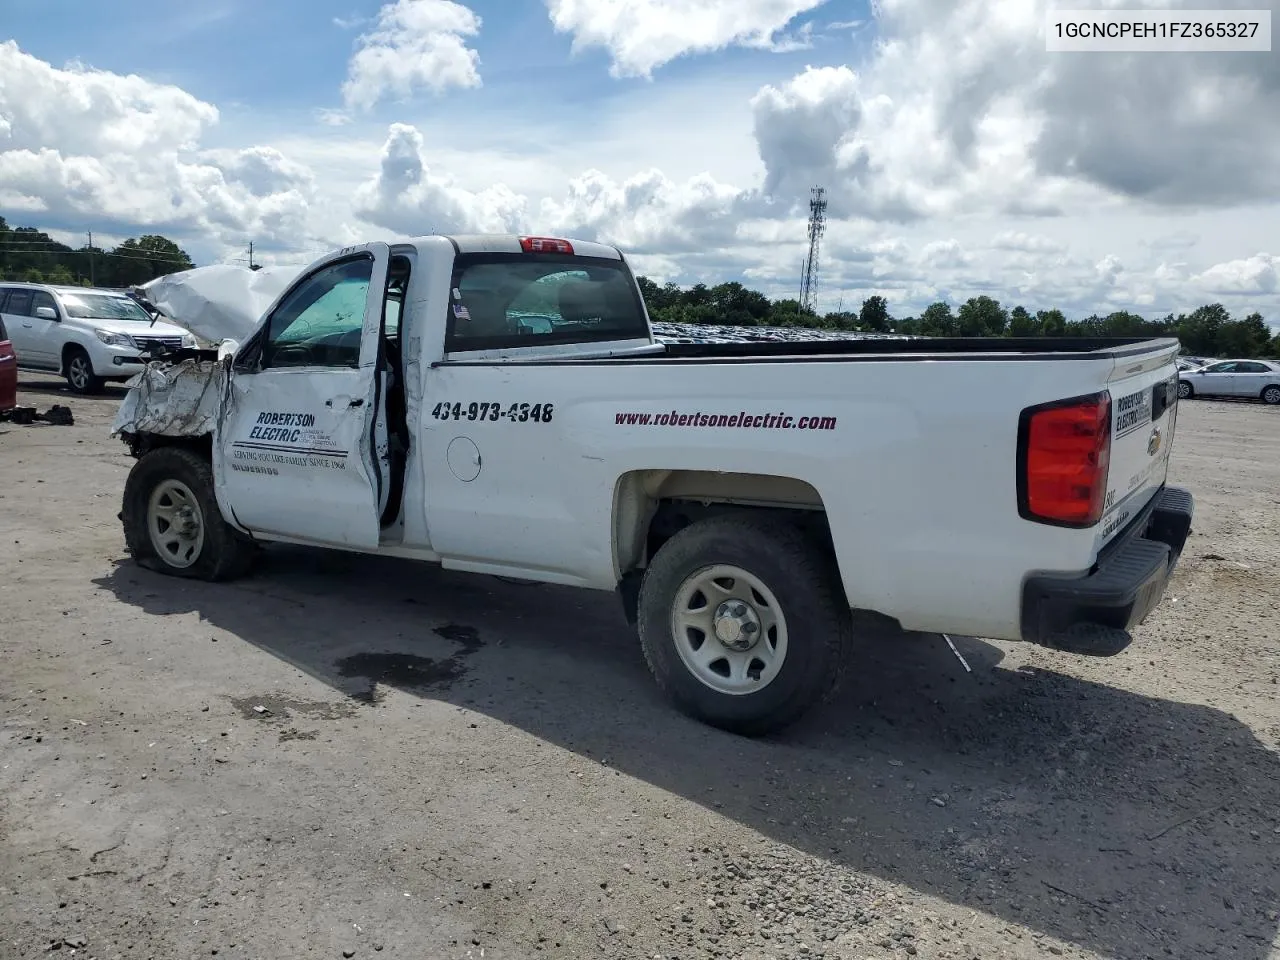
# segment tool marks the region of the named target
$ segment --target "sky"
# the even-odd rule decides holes
[[[1044,0],[206,0],[200,4],[129,0],[0,0],[0,215],[79,246],[91,230],[98,246],[155,231],[178,241],[199,263],[244,261],[251,240],[259,262],[302,264],[346,243],[437,233],[514,232],[605,240],[625,250],[639,273],[684,285],[739,280],[774,297],[799,295],[811,187],[826,188],[830,217],[821,252],[818,307],[854,309],[869,295],[885,296],[896,317],[983,293],[1033,309],[1061,308],[1071,317],[1124,309],[1155,317],[1218,301],[1239,315],[1256,310],[1280,328],[1280,53],[1047,53]],[[1162,0],[1158,7],[1275,9],[1280,0]],[[1158,6],[1149,0],[1079,0],[1071,8]]]

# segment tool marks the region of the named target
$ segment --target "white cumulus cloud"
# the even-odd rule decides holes
[[[478,53],[467,45],[467,38],[478,34],[482,20],[471,9],[452,0],[396,0],[380,8],[375,25],[357,41],[358,49],[350,60],[347,78],[342,88],[344,102],[349,109],[369,110],[383,99],[405,99],[422,89],[438,93],[450,88],[470,88],[481,86]]]
[[[1207,269],[1196,278],[1197,283],[1209,292],[1221,294],[1261,295],[1274,294],[1280,285],[1280,256],[1260,253],[1252,257],[1216,264]]]
[[[459,186],[449,177],[432,173],[426,159],[426,145],[422,134],[412,125],[392,124],[383,147],[376,176],[357,189],[354,206],[357,216],[371,223],[404,236],[417,236],[436,233],[520,232],[526,223],[526,199],[503,184],[496,184],[479,191],[472,191]]]
[[[306,235],[305,220],[314,186],[308,171],[268,148],[202,152],[200,139],[219,121],[218,109],[177,87],[73,64],[61,69],[22,51],[15,42],[0,43],[0,116],[7,118],[7,136],[0,140],[0,188],[5,205],[46,226],[103,227],[118,225],[122,232],[165,229],[196,233],[237,247],[248,236],[268,244]]]
[[[821,6],[828,0],[545,0],[555,30],[572,34],[575,51],[598,46],[607,50],[612,60],[611,73],[617,77],[650,77],[655,69],[681,56],[715,51],[735,45],[783,51],[809,45],[809,30],[803,30],[792,36],[778,36],[797,16]]]

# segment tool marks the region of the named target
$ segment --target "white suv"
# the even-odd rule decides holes
[[[106,380],[126,380],[145,368],[144,355],[159,348],[196,347],[195,338],[180,327],[154,320],[135,300],[115,290],[22,283],[0,283],[0,311],[21,368],[56,372],[65,376],[72,390],[82,394],[98,393]]]

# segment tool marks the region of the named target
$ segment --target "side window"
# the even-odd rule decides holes
[[[5,313],[16,316],[31,316],[32,290],[20,289],[11,291],[5,305]]]
[[[0,314],[6,313],[5,304],[9,293],[8,289],[0,288]]]
[[[359,365],[360,348],[366,303],[373,270],[373,258],[364,256],[326,266],[307,278],[282,301],[270,318],[263,353],[263,367],[355,367]]]
[[[1269,372],[1269,368],[1264,364],[1256,362],[1242,362],[1237,365],[1237,372],[1250,373],[1264,373]]]
[[[57,308],[53,297],[48,293],[44,291],[34,291],[33,298],[30,312],[33,317],[39,307],[47,307],[53,310],[57,315]]]
[[[1231,362],[1212,364],[1206,368],[1206,372],[1213,373],[1222,373],[1235,372],[1237,364]]]

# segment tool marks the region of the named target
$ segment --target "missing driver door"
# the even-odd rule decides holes
[[[252,532],[329,544],[369,548],[379,544],[380,517],[388,486],[386,419],[380,344],[390,251],[385,243],[371,243],[345,249],[314,266],[280,298],[259,330],[237,357],[231,380],[231,396],[215,444],[218,501],[223,510]]]

